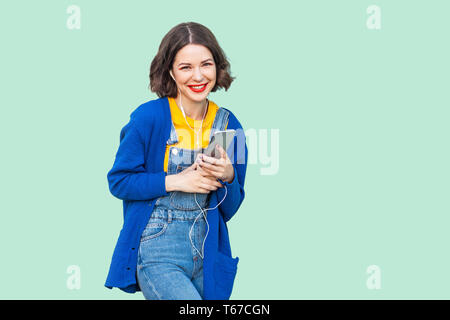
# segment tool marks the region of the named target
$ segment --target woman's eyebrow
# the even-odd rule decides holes
[[[207,59],[201,62],[202,63],[206,62],[213,59],[210,58],[208,59]],[[191,63],[187,63],[181,62],[183,63],[179,63],[178,66],[182,65],[183,64],[188,64],[188,65]]]

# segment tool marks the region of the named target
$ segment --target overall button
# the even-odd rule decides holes
[[[172,154],[177,155],[178,153],[178,149],[174,148],[172,150]]]

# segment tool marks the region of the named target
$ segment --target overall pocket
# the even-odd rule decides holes
[[[235,277],[237,272],[237,265],[239,261],[239,257],[233,258],[224,254],[218,251],[217,254],[214,266],[214,270],[216,290],[216,300],[228,300],[231,295]]]

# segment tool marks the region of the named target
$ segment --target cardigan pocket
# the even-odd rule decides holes
[[[239,257],[233,258],[222,253],[218,250],[214,266],[215,283],[216,291],[216,300],[228,300],[231,295],[232,290],[234,281],[237,271],[237,265],[239,261]]]

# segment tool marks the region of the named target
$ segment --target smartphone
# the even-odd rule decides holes
[[[203,153],[208,156],[218,158],[220,158],[220,154],[216,149],[216,145],[220,145],[226,151],[227,151],[233,140],[236,132],[233,128],[228,130],[220,131],[216,131],[213,136],[208,146],[204,151]]]

